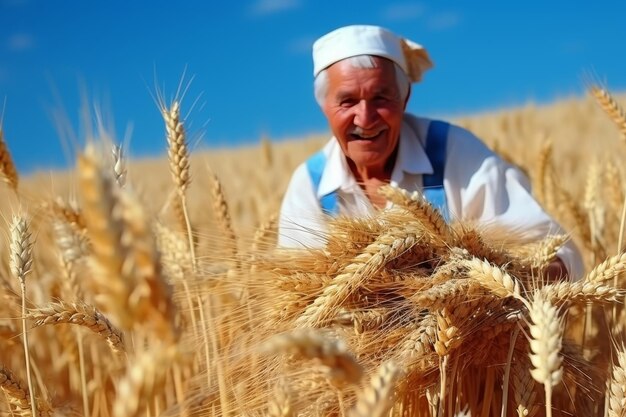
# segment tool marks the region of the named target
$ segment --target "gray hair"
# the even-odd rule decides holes
[[[327,68],[320,72],[314,81],[314,92],[315,98],[319,106],[322,108],[328,91],[328,79]],[[395,77],[400,97],[404,102],[408,96],[410,89],[410,82],[407,75],[397,63],[393,62],[395,70]],[[349,62],[353,68],[371,69],[379,67],[378,61],[376,60],[374,56],[366,55],[360,55],[347,58],[344,60]]]

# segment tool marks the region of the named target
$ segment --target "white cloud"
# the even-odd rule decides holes
[[[250,11],[252,15],[257,16],[264,16],[273,14],[292,9],[295,9],[301,6],[301,0],[256,0],[256,2],[251,5]]]
[[[412,3],[396,3],[388,5],[383,11],[382,15],[384,19],[392,21],[406,20],[415,19],[420,17],[424,14],[425,8],[421,3],[410,2]]]
[[[17,33],[9,36],[7,40],[7,49],[14,51],[22,51],[33,48],[35,44],[35,38],[30,34],[24,33]]]
[[[444,12],[431,16],[428,21],[427,25],[430,30],[439,31],[450,29],[459,25],[461,21],[461,17],[458,13],[452,12]]]

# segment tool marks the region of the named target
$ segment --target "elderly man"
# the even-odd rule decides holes
[[[411,89],[411,83],[420,81],[422,74],[433,66],[427,53],[420,45],[399,37],[382,27],[358,25],[339,28],[318,39],[313,46],[315,96],[334,135],[324,148],[295,170],[280,208],[279,245],[285,247],[319,247],[324,245],[325,222],[329,215],[365,216],[386,205],[386,201],[377,191],[384,183],[411,191],[418,190],[449,219],[477,220],[482,224],[495,224],[523,234],[525,238],[538,239],[561,230],[532,197],[527,180],[519,170],[503,161],[467,130],[447,123],[416,117],[405,112]],[[559,251],[558,258],[550,267],[549,275],[556,276],[567,273],[575,278],[583,274],[582,260],[571,242]]]

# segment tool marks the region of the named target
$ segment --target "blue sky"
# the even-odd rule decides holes
[[[311,42],[328,31],[347,24],[380,24],[426,47],[436,65],[413,90],[409,110],[427,116],[458,115],[534,102],[542,103],[583,93],[590,74],[607,83],[612,92],[626,90],[626,1],[585,2],[569,1],[448,1],[302,0],[178,1],[0,0],[0,105],[4,106],[3,129],[19,169],[23,172],[64,166],[74,161],[63,149],[57,115],[67,115],[62,131],[73,130],[81,139],[81,107],[100,108],[121,141],[129,131],[131,156],[164,154],[165,144],[163,124],[152,96],[159,89],[172,98],[182,77],[191,83],[183,104],[192,141],[197,147],[226,146],[257,141],[263,134],[278,139],[326,131],[326,123],[312,96]]]

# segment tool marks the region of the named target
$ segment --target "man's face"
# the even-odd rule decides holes
[[[383,168],[397,146],[406,103],[400,96],[396,82],[394,65],[391,61],[381,58],[375,58],[379,67],[369,69],[355,68],[345,60],[334,64],[327,69],[328,79],[328,89],[323,111],[327,118],[331,129],[346,156],[354,162],[357,167]]]

